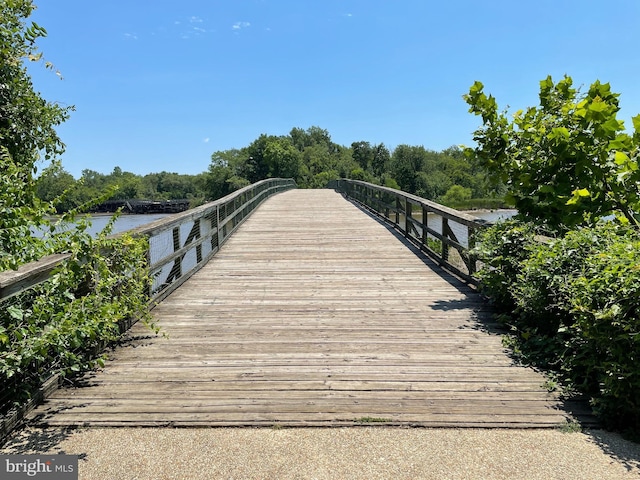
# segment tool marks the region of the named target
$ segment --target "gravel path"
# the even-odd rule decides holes
[[[615,434],[599,431],[580,433],[565,433],[555,430],[451,429],[413,429],[374,427],[263,429],[239,428],[185,429],[157,428],[98,428],[74,430],[48,429],[25,429],[17,433],[0,449],[1,453],[63,453],[80,455],[79,478],[88,480],[179,479],[443,479],[527,479],[606,480],[640,478],[640,445],[625,441]]]

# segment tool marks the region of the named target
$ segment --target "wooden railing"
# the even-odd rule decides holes
[[[150,300],[159,301],[170,293],[204,265],[214,255],[233,232],[264,200],[277,193],[297,187],[293,179],[267,179],[245,187],[223,198],[188,211],[176,214],[128,231],[134,237],[146,236],[150,242],[147,256],[149,272],[153,280],[149,293]],[[50,274],[59,264],[70,256],[63,254],[51,256],[23,266],[17,271],[0,272],[0,302],[48,279]]]
[[[409,240],[445,267],[472,284],[478,284],[473,275],[478,268],[477,260],[471,252],[474,245],[477,232],[488,225],[489,223],[473,216],[402,191],[359,181],[342,179],[332,182],[328,186],[365,207],[392,225]]]
[[[275,194],[296,187],[295,181],[291,179],[269,179],[255,183],[214,202],[154,222],[129,231],[134,237],[145,236],[149,238],[149,250],[148,254],[149,272],[153,280],[149,293],[152,300],[159,301],[173,291],[206,263],[245,219],[265,200]]]
[[[149,306],[151,307],[174,290],[207,262],[246,218],[265,200],[274,194],[297,187],[292,179],[268,179],[246,187],[223,198],[188,211],[176,214],[126,232],[135,237],[147,237],[149,242],[147,254],[147,264],[152,280],[149,291]],[[49,256],[21,267],[16,271],[0,272],[0,309],[4,301],[50,279],[51,275],[60,264],[70,258],[69,253]],[[28,401],[0,416],[0,441],[13,430],[36,405],[58,388],[62,377],[53,371],[48,379],[34,388]],[[127,329],[135,319],[128,319],[120,323],[120,329]],[[0,396],[0,410],[5,411],[8,402]],[[3,384],[0,393],[8,386]]]

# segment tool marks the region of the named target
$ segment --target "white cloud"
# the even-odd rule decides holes
[[[247,28],[251,26],[250,22],[236,22],[232,27],[233,30],[240,30],[244,28]]]
[[[210,139],[209,137],[206,138],[202,141],[205,143],[209,143]]]
[[[125,33],[123,34],[125,38],[133,40],[137,40],[138,38],[137,34]]]
[[[189,22],[192,23],[203,23],[203,19],[199,17],[195,16],[192,16],[189,18]]]

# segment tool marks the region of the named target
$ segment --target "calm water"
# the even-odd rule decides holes
[[[141,214],[139,215],[121,215],[116,221],[112,233],[117,233],[135,228],[168,216],[171,214]],[[518,212],[515,210],[495,210],[493,211],[474,211],[464,212],[474,216],[492,222],[502,219],[510,218]],[[94,236],[103,229],[111,218],[111,215],[96,215],[91,217],[92,224],[88,231]],[[438,222],[434,225],[429,224],[440,232]],[[458,225],[451,223],[455,232]],[[434,220],[440,218],[434,215]],[[461,236],[466,238],[466,232]]]
[[[121,215],[116,221],[113,228],[112,233],[117,233],[132,229],[139,226],[147,224],[170,215],[171,214],[141,214],[139,215]],[[96,215],[91,217],[91,227],[86,231],[94,236],[104,229],[111,218],[111,215]]]
[[[501,210],[481,211],[466,211],[464,212],[470,215],[491,222],[495,222],[499,220],[506,219],[513,217],[518,211],[514,209],[499,209]]]
[[[144,225],[171,215],[169,214],[141,214],[137,215],[121,215],[116,221],[112,233],[117,233],[132,229],[139,226]],[[106,225],[111,218],[111,216],[106,215],[92,216],[92,226],[89,232],[95,235],[100,232]]]
[[[507,219],[514,216],[517,212],[517,210],[504,209],[505,210],[479,211],[467,211],[463,212],[466,213],[477,218],[491,222],[495,222],[502,219]],[[450,220],[449,224],[451,229],[454,233],[460,243],[466,247],[468,244],[468,240],[467,227]],[[442,233],[442,217],[435,214],[428,214],[428,226],[439,233]],[[420,218],[419,214],[413,216],[416,218]]]

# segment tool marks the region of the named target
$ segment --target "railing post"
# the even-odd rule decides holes
[[[423,204],[422,206],[422,243],[424,247],[428,247],[428,234],[427,230],[428,224],[428,212],[425,206]]]
[[[442,219],[442,244],[441,257],[444,262],[448,262],[449,252],[449,244],[445,241],[450,238],[449,233],[450,231],[449,222],[447,218],[443,216]]]
[[[216,213],[215,211],[216,219],[216,228],[217,248],[219,249],[221,245],[220,230],[220,206],[216,204]]]
[[[476,258],[472,251],[475,247],[475,239],[476,229],[469,226],[467,226],[468,251],[469,252],[468,257],[468,266],[467,264],[469,275],[472,276],[476,273]]]
[[[412,218],[412,206],[411,202],[409,202],[407,198],[404,199],[405,203],[405,237],[409,237],[410,235],[410,229],[412,226],[411,220]]]
[[[194,229],[196,229],[194,237],[196,239],[200,238],[202,234],[201,227],[201,221],[199,218],[194,221]],[[202,246],[203,245],[199,244],[196,247],[196,259],[197,263],[201,263],[203,258],[202,255]],[[197,229],[196,227],[197,224]]]

